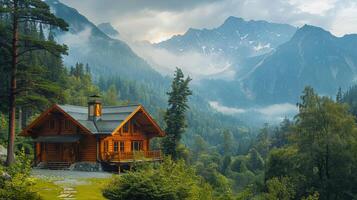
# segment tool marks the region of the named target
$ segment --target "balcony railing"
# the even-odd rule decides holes
[[[132,152],[107,152],[102,155],[103,160],[111,162],[124,162],[143,161],[151,161],[162,160],[162,156],[161,151],[134,151]]]

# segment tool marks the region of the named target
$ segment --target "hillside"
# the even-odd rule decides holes
[[[69,33],[58,33],[57,38],[60,43],[66,43],[69,47],[69,56],[64,58],[65,64],[70,66],[75,64],[77,62],[87,63],[91,66],[92,72],[95,77],[99,75],[118,75],[142,82],[160,85],[164,80],[161,75],[154,70],[141,58],[136,55],[126,43],[117,39],[113,39],[104,33],[84,16],[82,15],[76,10],[56,0],[46,0],[46,2],[57,16],[64,19],[70,26]]]
[[[98,24],[97,27],[104,33],[109,36],[113,38],[115,38],[119,37],[120,34],[119,33],[110,23],[100,23],[102,24]]]
[[[276,51],[261,58],[258,64],[251,67],[252,71],[242,80],[245,90],[252,94],[252,98],[259,103],[276,102],[296,102],[300,93],[307,84],[314,87],[319,93],[334,96],[339,87],[346,88],[353,84],[355,80],[357,67],[357,60],[356,53],[352,45],[357,43],[357,35],[352,35],[341,37],[337,37],[319,27],[306,25],[299,29],[290,41],[278,47]]]

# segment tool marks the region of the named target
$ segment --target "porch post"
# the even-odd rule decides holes
[[[38,165],[37,164],[37,142],[35,142],[33,143],[34,153],[34,166]]]
[[[100,160],[99,152],[100,152],[99,148],[100,142],[99,144],[100,139],[99,141],[99,137],[100,136],[96,135],[96,159],[98,163]]]

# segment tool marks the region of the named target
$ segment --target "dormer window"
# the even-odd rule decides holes
[[[123,129],[124,134],[125,133],[129,133],[129,122],[128,122],[124,124]]]
[[[70,120],[66,119],[65,122],[65,129],[67,130],[71,128],[71,124]]]
[[[49,129],[54,129],[55,127],[55,120],[51,119],[50,121],[49,119]]]
[[[137,122],[134,122],[132,126],[132,130],[133,134],[139,133],[139,124],[138,126]]]

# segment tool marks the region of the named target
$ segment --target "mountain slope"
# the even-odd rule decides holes
[[[141,58],[136,55],[127,44],[119,40],[110,38],[84,16],[82,15],[76,10],[63,4],[57,0],[46,0],[45,2],[49,5],[55,14],[57,16],[64,19],[70,26],[69,33],[57,33],[57,39],[61,42],[66,43],[69,47],[69,56],[64,58],[66,65],[73,65],[77,62],[89,63],[94,76],[103,75],[118,75],[142,82],[156,83],[160,84],[160,80],[163,81],[162,76],[154,70]]]
[[[244,19],[235,17],[228,17],[221,26],[213,29],[202,29],[202,30],[190,28],[184,35],[177,35],[166,41],[161,42],[155,45],[156,47],[164,48],[176,53],[181,53],[193,51],[206,55],[220,55],[235,60],[263,54],[268,52],[290,39],[296,30],[296,28],[291,25],[271,23],[264,21],[245,21]]]
[[[357,72],[357,59],[354,47],[357,43],[357,35],[351,35],[339,38],[320,28],[312,26],[306,25],[299,29],[290,41],[277,48],[277,50],[261,59],[259,63],[252,67],[253,71],[243,80],[244,88],[252,94],[257,103],[278,102],[295,102],[306,85],[312,86],[321,94],[330,95],[334,95],[339,87],[345,88],[351,85],[355,80]]]
[[[97,27],[104,33],[113,38],[115,38],[119,37],[120,34],[119,33],[110,23],[100,23],[102,24],[98,24]]]

